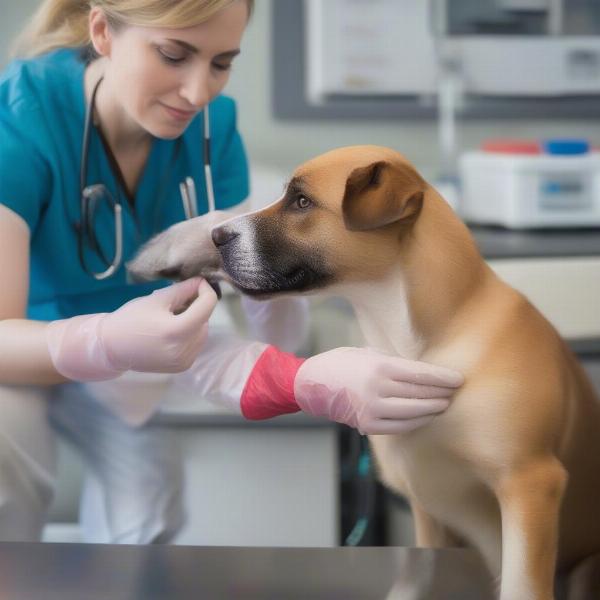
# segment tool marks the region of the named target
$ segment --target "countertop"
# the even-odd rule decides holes
[[[574,229],[510,230],[501,227],[481,226],[469,226],[483,256],[487,259],[547,258],[600,257],[600,229]]]

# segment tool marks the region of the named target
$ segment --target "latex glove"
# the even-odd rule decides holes
[[[126,266],[129,275],[135,281],[150,281],[160,279],[180,280],[199,275],[210,279],[211,274],[218,272],[222,264],[222,258],[211,238],[211,229],[233,217],[228,211],[213,211],[204,215],[175,224],[153,238],[142,247],[137,254]]]
[[[389,355],[367,348],[352,348],[346,347],[332,350],[307,359],[299,368],[294,381],[294,393],[296,402],[304,412],[317,416],[322,416],[355,428],[362,434],[391,434],[404,433],[426,424],[449,406],[450,397],[463,382],[463,376],[459,373],[442,367]]]
[[[241,414],[240,400],[250,375],[267,346],[262,343],[241,338],[233,334],[216,331],[211,327],[207,340],[191,367],[183,372],[172,376],[172,385],[173,395],[180,399],[178,403],[180,407],[185,403],[192,406],[198,402],[207,402],[237,414]]]
[[[55,369],[64,376],[77,381],[95,381],[113,378],[128,370],[147,372],[171,373],[183,371],[192,365],[207,335],[207,321],[217,302],[216,294],[204,279],[194,278],[159,290],[147,296],[132,300],[113,312],[80,316],[49,323],[46,333],[48,347]]]

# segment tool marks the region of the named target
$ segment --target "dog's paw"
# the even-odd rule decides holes
[[[201,276],[213,281],[219,278],[222,265],[221,256],[211,239],[211,229],[231,217],[223,211],[215,211],[206,215],[178,223],[152,238],[141,248],[133,259],[126,264],[129,280],[136,282],[152,281],[158,279],[183,280],[195,276]]]

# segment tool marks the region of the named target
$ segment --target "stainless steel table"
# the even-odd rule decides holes
[[[492,600],[494,596],[481,562],[472,551],[464,549],[431,550],[411,548],[263,548],[164,546],[123,546],[84,544],[0,543],[0,600],[258,600]],[[569,582],[559,581],[557,600],[600,600],[600,555],[582,566]]]
[[[0,599],[5,600],[178,600],[188,599],[351,600],[387,599],[392,600],[415,600],[419,598],[451,600],[485,600],[492,597],[478,561],[470,551],[457,549],[435,551],[401,548],[330,548],[326,549],[201,547],[181,546],[122,546],[78,544],[0,543]]]

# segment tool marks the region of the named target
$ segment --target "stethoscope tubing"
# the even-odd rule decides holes
[[[80,200],[81,220],[78,226],[78,248],[81,265],[85,271],[97,280],[105,279],[113,275],[122,263],[123,244],[122,205],[118,197],[112,198],[115,217],[115,255],[106,269],[100,273],[96,273],[90,270],[85,262],[83,244],[84,228],[88,228],[87,217],[88,205],[91,197],[99,188],[103,184],[98,184],[90,186],[86,186],[90,136],[97,91],[103,79],[102,76],[94,86],[86,111],[82,145],[82,158],[80,168]],[[203,108],[203,128],[204,170],[209,213],[215,210],[215,201],[211,167],[210,120],[209,105]],[[180,192],[185,216],[188,220],[198,216],[198,206],[196,190],[193,178],[189,176],[180,184]]]

